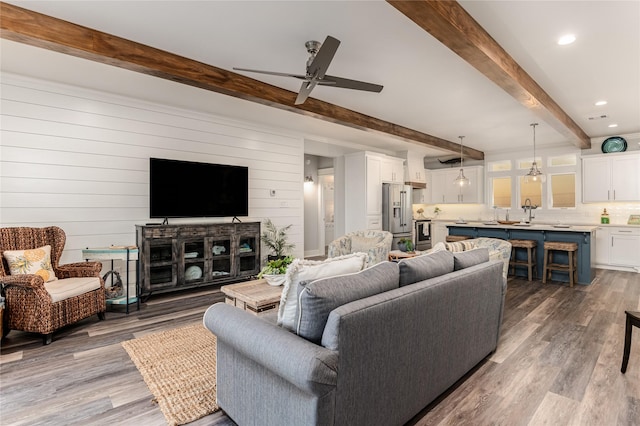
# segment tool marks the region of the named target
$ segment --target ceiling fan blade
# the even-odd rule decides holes
[[[317,80],[313,80],[308,82],[303,82],[297,96],[295,103],[295,105],[299,105],[305,102],[311,92],[316,85],[317,84]]]
[[[333,76],[329,75],[325,75],[324,79],[318,81],[318,85],[326,85],[334,87],[345,88],[357,90],[367,91],[379,93],[384,87],[381,85],[354,80]]]
[[[340,41],[328,35],[322,44],[311,64],[307,67],[307,74],[319,79],[323,78],[340,44]]]
[[[304,80],[308,78],[304,75],[295,74],[287,73],[275,72],[259,70],[240,68],[233,67],[234,70],[241,71],[251,72],[278,76],[292,77]]]

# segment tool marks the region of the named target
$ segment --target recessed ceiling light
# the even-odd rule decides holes
[[[603,100],[602,100],[595,102],[595,105],[598,106],[602,106],[607,104],[607,101]]]
[[[608,125],[609,128],[613,128],[618,127],[618,124],[613,123],[613,124]]]
[[[560,45],[567,45],[573,43],[576,39],[575,35],[571,34],[567,34],[567,35],[562,36],[559,38],[557,43]]]

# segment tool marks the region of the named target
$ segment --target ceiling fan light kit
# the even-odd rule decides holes
[[[328,75],[327,76],[326,72],[340,44],[339,40],[331,36],[327,36],[323,44],[317,41],[307,41],[305,44],[309,57],[306,64],[306,75],[266,71],[233,67],[234,70],[289,77],[297,78],[303,81],[294,104],[298,105],[304,103],[316,85],[327,86],[379,93],[383,89],[382,85],[375,84]]]

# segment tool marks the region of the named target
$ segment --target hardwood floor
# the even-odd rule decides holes
[[[634,331],[630,360],[626,374],[620,374],[624,336],[624,310],[640,310],[640,274],[599,269],[597,281],[590,286],[569,287],[565,284],[510,279],[500,344],[496,352],[409,423],[413,425],[636,425],[640,424],[640,331]],[[0,425],[68,425],[73,424],[92,425],[117,424],[142,426],[167,424],[137,370],[120,344],[123,340],[199,321],[208,306],[223,299],[221,293],[213,290],[152,297],[141,309],[130,314],[108,312],[106,321],[99,322],[95,316],[55,333],[53,344],[43,347],[39,336],[13,330],[3,342],[0,351]],[[221,411],[197,421],[191,425],[234,425]]]

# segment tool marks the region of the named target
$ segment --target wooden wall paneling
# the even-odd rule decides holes
[[[0,226],[61,226],[69,236],[63,258],[65,262],[81,261],[81,248],[114,244],[134,244],[134,224],[153,221],[148,217],[148,158],[152,156],[249,166],[249,214],[254,221],[269,217],[281,226],[292,224],[291,241],[303,248],[302,216],[303,206],[302,176],[303,138],[290,132],[222,119],[211,115],[19,76],[2,76],[2,149],[0,185]],[[195,219],[177,219],[172,222],[218,222],[226,219]],[[269,189],[276,189],[277,197],[269,197]]]
[[[33,193],[41,193],[72,194],[81,193],[104,194],[117,194],[135,196],[148,196],[148,182],[109,182],[87,181],[73,181],[57,179],[36,179],[21,177],[5,177],[0,178],[4,186],[12,191],[26,194]]]

